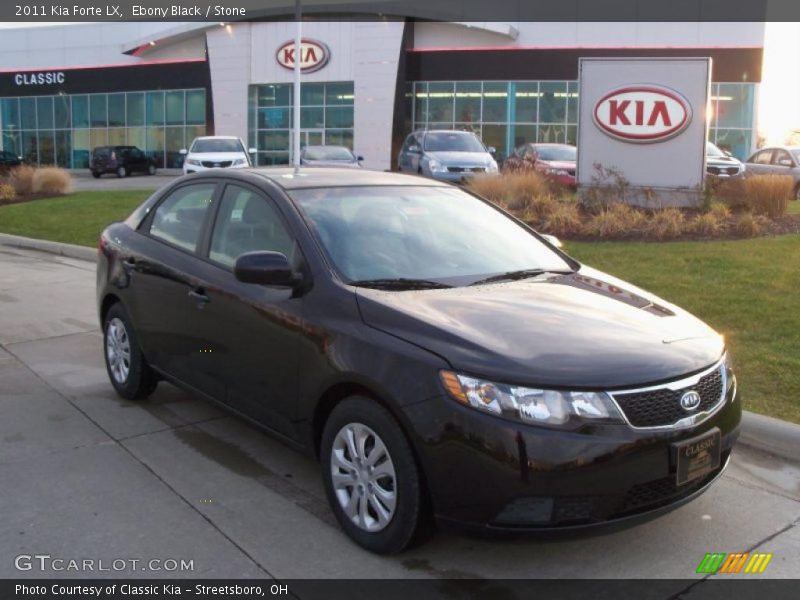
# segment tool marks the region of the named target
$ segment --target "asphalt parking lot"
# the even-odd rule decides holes
[[[139,173],[134,173],[122,179],[113,174],[106,174],[97,179],[92,176],[88,169],[84,170],[74,170],[70,171],[72,178],[74,191],[128,190],[149,189],[158,189],[182,175],[182,171],[177,169],[158,170],[155,176]]]
[[[800,567],[800,467],[740,446],[723,478],[701,498],[657,520],[613,534],[560,541],[486,539],[440,532],[426,545],[395,557],[376,557],[351,544],[338,529],[325,501],[317,464],[224,412],[163,383],[151,399],[140,404],[117,398],[106,378],[95,308],[93,263],[0,245],[0,578],[65,576],[65,572],[16,571],[14,558],[21,554],[46,554],[67,559],[172,559],[193,561],[193,572],[140,571],[131,567],[102,576],[166,577],[383,578],[700,578],[694,572],[706,552],[771,552],[775,555],[763,577],[798,577]],[[663,596],[669,597],[687,587],[678,581]]]

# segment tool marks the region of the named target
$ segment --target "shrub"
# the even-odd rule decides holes
[[[721,229],[721,219],[718,214],[711,211],[703,214],[697,215],[690,225],[692,230],[693,231],[698,234],[708,236],[713,236]]]
[[[684,213],[675,207],[670,207],[654,211],[653,215],[645,227],[645,232],[648,237],[659,240],[674,238],[678,236],[682,233],[684,225]]]
[[[766,176],[756,176],[745,179],[745,190],[747,197],[751,200],[754,212],[774,218],[786,214],[788,203],[794,196],[794,186],[793,177],[786,175],[768,175]]]
[[[532,198],[529,208],[529,212],[536,221],[545,221],[559,205],[559,201],[551,195],[545,195]]]
[[[601,211],[593,216],[587,224],[587,232],[593,235],[604,238],[611,237],[616,237],[627,231],[627,223],[623,211],[616,210],[611,208]]]
[[[3,203],[14,200],[16,196],[15,188],[10,184],[0,184],[0,203]]]
[[[45,167],[35,170],[33,178],[33,192],[51,195],[70,193],[72,186],[72,181],[71,176],[66,170],[55,167]]]
[[[498,204],[503,204],[505,190],[507,186],[503,175],[491,174],[493,175],[484,175],[476,176],[469,180],[468,184],[468,188],[477,194]]]
[[[22,165],[15,168],[11,173],[9,180],[14,189],[17,196],[26,196],[31,195],[34,191],[34,180],[35,168],[26,165]]]
[[[763,215],[755,215],[750,212],[743,212],[738,218],[735,223],[735,229],[738,235],[745,237],[755,237],[763,234],[766,228],[768,221]]]
[[[779,175],[756,175],[751,177],[729,180],[717,186],[717,196],[733,210],[763,214],[775,217],[785,214],[788,204],[794,195],[793,182],[791,176]]]
[[[556,235],[567,235],[581,233],[583,228],[578,206],[574,203],[558,203],[544,222],[543,225],[544,232]]]
[[[727,205],[721,202],[712,202],[708,210],[708,214],[712,215],[719,221],[727,220],[730,216],[730,210]]]

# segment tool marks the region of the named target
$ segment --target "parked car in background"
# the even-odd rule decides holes
[[[344,146],[326,145],[318,145],[316,146],[307,146],[302,149],[300,155],[300,164],[306,166],[321,166],[351,168],[360,168],[363,160],[363,156],[357,156],[348,148]]]
[[[89,169],[95,178],[99,178],[102,174],[111,173],[115,174],[120,178],[125,177],[135,172],[147,173],[154,176],[157,170],[155,161],[136,146],[101,146],[93,149],[90,159]]]
[[[205,136],[195,138],[188,150],[183,149],[179,152],[185,156],[183,167],[184,175],[213,168],[244,168],[252,165],[251,156],[257,150],[253,148],[247,150],[241,138],[230,136]]]
[[[728,152],[721,149],[711,142],[707,142],[706,159],[706,172],[711,175],[723,178],[739,177],[745,174],[746,168],[743,163]]]
[[[416,176],[356,169],[312,168],[295,177],[287,168],[214,170],[176,180],[152,195],[123,222],[110,225],[100,236],[97,265],[97,301],[108,377],[118,394],[131,401],[149,396],[161,378],[229,408],[321,461],[322,485],[341,528],[359,545],[378,553],[401,552],[432,519],[486,530],[567,531],[653,518],[699,496],[722,475],[739,432],[742,404],[722,336],[688,312],[630,284],[575,261],[494,204],[457,187]]]
[[[567,144],[543,143],[527,143],[515,149],[503,165],[503,170],[510,172],[521,170],[532,169],[544,175],[557,184],[569,187],[576,187],[576,175],[577,147]]]
[[[794,198],[800,201],[800,147],[771,147],[758,150],[746,160],[747,174],[757,174],[790,175],[794,181]]]
[[[19,166],[23,164],[22,157],[8,151],[0,151],[0,172],[7,171],[15,167]]]
[[[479,173],[498,172],[498,166],[493,156],[496,150],[492,147],[487,148],[473,132],[448,130],[421,130],[408,135],[399,155],[397,167],[399,171],[414,173],[445,181],[458,182]]]

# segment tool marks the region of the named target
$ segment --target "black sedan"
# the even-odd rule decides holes
[[[344,531],[363,547],[382,553],[401,551],[437,520],[471,527],[539,532],[632,522],[660,514],[702,493],[726,466],[741,418],[741,403],[722,337],[688,313],[638,288],[576,262],[523,223],[463,189],[415,176],[357,170],[276,168],[212,171],[179,179],[153,195],[124,222],[109,226],[100,237],[97,290],[107,368],[113,387],[127,400],[146,397],[161,378],[220,404],[320,460],[327,496]]]

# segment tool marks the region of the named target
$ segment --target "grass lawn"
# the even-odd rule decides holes
[[[567,251],[586,263],[636,284],[692,312],[724,334],[733,356],[746,409],[800,423],[800,234],[740,241],[648,243],[620,242],[566,242]],[[80,192],[66,197],[0,207],[0,232],[91,246],[95,246],[101,230],[109,223],[124,218],[149,195],[149,191]],[[800,202],[791,202],[789,211],[800,213]]]
[[[96,246],[101,231],[112,222],[126,218],[133,210],[151,194],[152,190],[126,190],[124,191],[98,191],[78,192],[64,197],[0,206],[0,233],[5,233],[88,246]]]
[[[787,211],[788,214],[800,214],[800,201],[796,200],[789,202],[789,203]]]
[[[565,242],[566,251],[590,265],[636,284],[693,313],[724,334],[733,357],[745,409],[800,423],[800,234],[740,241],[648,243],[614,242]]]

